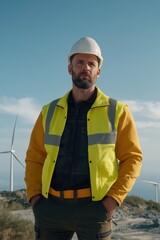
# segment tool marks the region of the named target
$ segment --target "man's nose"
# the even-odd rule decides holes
[[[83,69],[88,70],[90,69],[90,67],[88,63],[87,62],[83,64]]]

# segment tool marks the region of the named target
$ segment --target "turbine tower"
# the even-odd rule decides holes
[[[151,181],[144,180],[144,182],[151,184],[155,187],[155,202],[159,203],[159,197],[160,187],[160,183]]]
[[[14,158],[18,161],[20,165],[24,168],[24,167],[23,163],[19,160],[15,153],[15,150],[13,148],[15,133],[16,126],[17,122],[18,115],[17,114],[15,121],[13,129],[11,144],[10,150],[0,152],[0,154],[6,154],[10,153],[10,191],[13,191],[13,164]]]

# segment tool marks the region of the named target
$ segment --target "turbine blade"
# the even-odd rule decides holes
[[[13,155],[23,168],[25,168],[25,166],[23,164],[18,158],[15,154],[16,153],[12,153]]]
[[[151,181],[143,180],[144,182],[149,183],[154,185],[158,185],[159,183]]]
[[[1,152],[0,153],[0,154],[11,153],[11,151],[3,151]]]
[[[14,139],[16,126],[18,116],[17,114],[15,121],[13,129],[12,139],[11,144],[11,150],[13,147]]]

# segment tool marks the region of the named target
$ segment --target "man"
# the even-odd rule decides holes
[[[93,240],[100,239],[107,240],[111,239],[111,225],[113,213],[117,206],[121,205],[128,192],[132,189],[136,179],[139,175],[141,167],[142,155],[134,122],[131,114],[126,104],[110,98],[102,93],[96,85],[97,78],[100,76],[100,71],[103,61],[100,48],[94,39],[87,37],[81,39],[72,46],[68,59],[68,71],[72,78],[72,89],[64,96],[44,106],[36,122],[32,132],[30,142],[26,156],[26,168],[25,179],[27,187],[27,196],[32,205],[35,219],[35,227],[36,239],[59,240],[70,240],[76,231],[79,240]]]

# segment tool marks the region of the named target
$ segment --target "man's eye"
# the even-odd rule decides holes
[[[78,61],[77,63],[79,64],[83,64],[83,61]]]
[[[92,66],[95,66],[95,63],[94,62],[90,62],[91,67]]]

